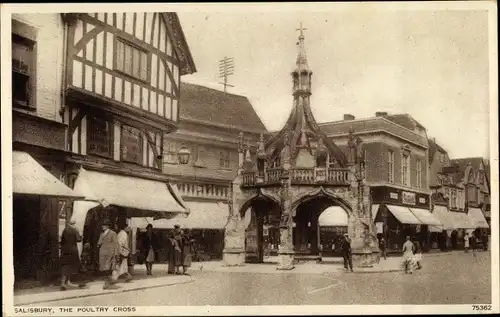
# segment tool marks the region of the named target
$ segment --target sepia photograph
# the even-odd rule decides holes
[[[2,232],[3,316],[267,315],[290,314],[499,313],[498,96],[497,10],[495,1],[432,1],[424,2],[281,3],[145,4],[1,4]]]

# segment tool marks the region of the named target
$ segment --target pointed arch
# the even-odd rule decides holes
[[[322,186],[302,195],[294,201],[292,202],[291,207],[292,212],[293,216],[296,216],[297,207],[304,203],[315,199],[322,198],[326,198],[334,203],[339,205],[341,207],[347,212],[349,217],[351,217],[353,213],[353,208],[346,200],[335,193],[330,191]]]

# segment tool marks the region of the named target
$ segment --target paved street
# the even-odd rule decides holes
[[[490,253],[481,252],[474,258],[472,254],[456,253],[451,255],[429,256],[424,258],[424,269],[411,275],[406,275],[402,272],[382,273],[332,273],[326,274],[262,273],[193,272],[194,283],[169,286],[144,290],[46,303],[51,306],[122,305],[173,305],[178,306],[189,305],[298,305],[302,304],[317,305],[352,304],[482,304],[491,302]]]

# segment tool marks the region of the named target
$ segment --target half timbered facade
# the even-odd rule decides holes
[[[65,15],[68,26],[65,80],[66,86],[66,101],[64,109],[65,120],[68,124],[68,150],[74,154],[72,161],[89,165],[99,164],[120,170],[135,171],[148,174],[160,174],[162,167],[163,135],[176,130],[179,115],[180,81],[181,75],[195,72],[195,68],[176,13],[149,12],[137,13],[126,13],[82,13]]]

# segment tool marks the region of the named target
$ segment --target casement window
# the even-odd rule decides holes
[[[166,146],[165,153],[165,161],[168,163],[173,164],[177,164],[178,162],[178,153],[180,149],[178,144],[174,142],[168,142]]]
[[[394,152],[392,151],[388,151],[388,182],[390,183],[394,183]]]
[[[422,188],[422,162],[421,160],[417,160],[416,163],[416,184],[417,188]]]
[[[133,77],[142,81],[149,82],[148,78],[149,62],[150,56],[148,52],[126,41],[121,39],[117,39],[115,43],[115,64],[114,66],[115,70],[127,75]]]
[[[334,156],[329,154],[328,157],[328,167],[330,168],[334,168],[336,165],[336,160]]]
[[[105,119],[91,116],[88,116],[87,123],[87,134],[88,138],[87,143],[87,153],[90,154],[102,156],[110,158],[113,152],[113,139],[114,133],[113,128],[113,124]]]
[[[32,110],[36,109],[35,100],[35,86],[36,78],[35,74],[36,66],[35,42],[32,40],[12,32],[12,94],[13,106],[27,108]]]
[[[121,130],[121,160],[128,162],[136,163],[142,165],[143,163],[144,140],[143,133],[139,130],[130,126],[122,125]]]
[[[230,167],[230,152],[225,150],[221,150],[219,154],[219,167],[229,169]]]
[[[410,186],[410,155],[403,154],[402,157],[402,165],[401,169],[402,185],[405,186]]]

